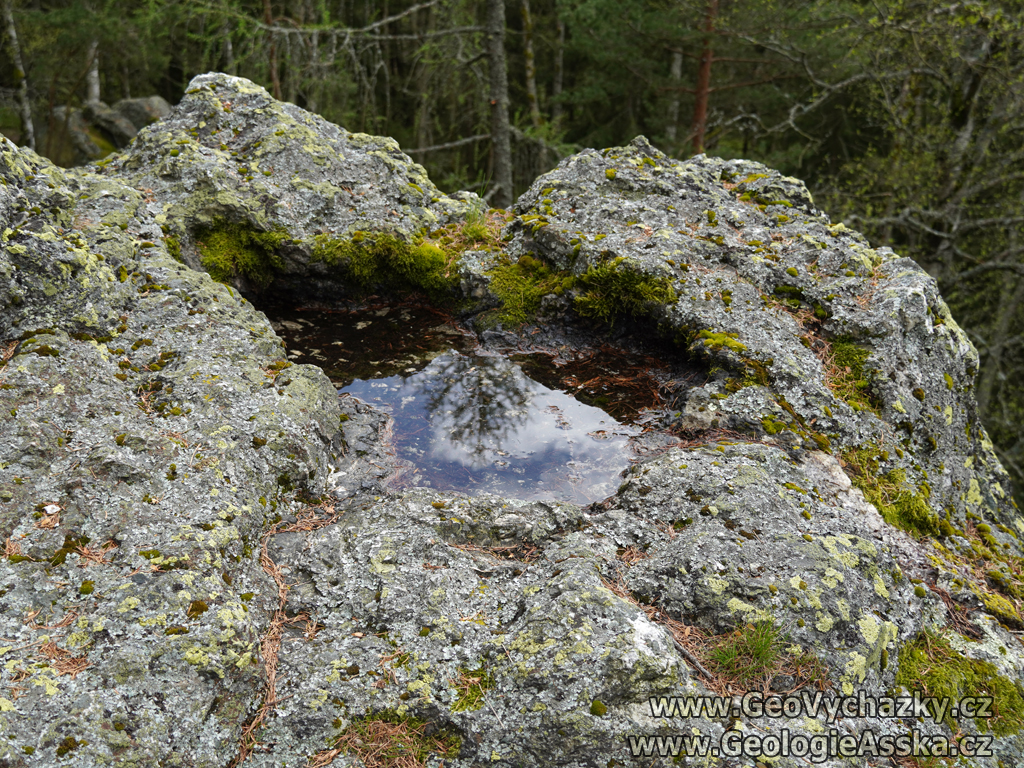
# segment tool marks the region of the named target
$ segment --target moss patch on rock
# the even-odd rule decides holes
[[[368,291],[380,287],[386,290],[403,291],[421,290],[437,303],[451,303],[459,279],[454,263],[455,259],[435,244],[422,241],[410,242],[393,233],[356,231],[347,240],[324,234],[315,236],[312,257],[313,262],[322,262],[354,283],[359,291]]]
[[[869,388],[868,372],[865,366],[870,355],[870,351],[856,344],[847,337],[841,337],[831,341],[831,355],[833,366],[829,380],[829,385],[835,396],[843,400],[855,410],[870,410],[878,415],[882,405]]]
[[[877,509],[886,522],[907,532],[921,536],[933,536],[941,534],[939,517],[932,511],[924,492],[915,493],[906,487],[906,470],[898,468],[883,474],[879,473],[879,451],[867,446],[845,452],[842,457],[853,470],[851,481]]]
[[[291,239],[289,234],[281,229],[265,232],[257,230],[246,224],[227,222],[218,222],[197,232],[196,243],[199,250],[201,263],[214,280],[225,283],[240,275],[261,288],[267,287],[273,280],[274,271],[283,268],[283,261],[278,253],[278,249],[284,241]]]
[[[933,631],[925,630],[913,641],[902,648],[899,655],[899,669],[896,676],[896,684],[911,690],[923,689],[928,696],[947,698],[959,703],[964,697],[992,697],[991,718],[976,718],[975,723],[980,731],[992,733],[1000,737],[1018,733],[1024,725],[1024,689],[1020,684],[1000,675],[996,667],[989,662],[968,658],[953,648],[945,637]],[[959,731],[959,726],[948,710],[943,721],[954,733]]]
[[[640,317],[648,312],[651,304],[671,304],[676,302],[677,296],[668,278],[651,276],[630,265],[628,261],[620,257],[613,260],[590,266],[583,274],[576,278],[576,286],[583,291],[575,300],[574,306],[579,315],[600,320],[614,325],[615,320],[623,316]]]
[[[547,264],[529,255],[524,255],[515,262],[507,259],[490,272],[491,279],[490,289],[503,304],[497,315],[497,321],[509,325],[520,325],[536,315],[540,308],[542,297],[549,294],[561,295],[564,291],[573,287],[576,282],[568,273],[555,271]]]

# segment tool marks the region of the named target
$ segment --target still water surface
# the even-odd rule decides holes
[[[291,361],[320,365],[345,397],[354,396],[388,412],[393,418],[393,447],[402,467],[391,483],[400,488],[423,486],[472,494],[487,492],[528,500],[548,499],[585,504],[614,494],[633,455],[630,439],[641,430],[619,422],[608,411],[623,419],[639,415],[638,382],[643,382],[648,361],[600,349],[571,364],[558,365],[549,354],[517,354],[515,359],[474,350],[475,339],[430,309],[399,305],[370,307],[357,310],[265,308],[275,329],[285,339]]]
[[[394,420],[394,445],[404,467],[394,482],[402,487],[424,486],[470,493],[489,492],[528,500],[549,499],[584,504],[612,495],[621,481],[618,474],[628,466],[632,453],[628,440],[640,430],[621,424],[602,410],[578,401],[566,393],[546,387],[525,375],[520,366],[505,357],[449,351],[434,358],[425,368],[409,375],[356,381],[340,390],[389,411]]]

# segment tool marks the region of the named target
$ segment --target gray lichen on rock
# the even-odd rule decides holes
[[[0,409],[0,523],[6,550],[0,564],[0,761],[5,765],[304,765],[368,722],[421,723],[444,735],[451,765],[669,765],[673,759],[629,755],[629,736],[697,733],[720,739],[733,718],[654,718],[649,697],[703,695],[711,690],[677,645],[679,626],[691,626],[713,644],[764,621],[782,629],[788,655],[819,664],[816,684],[840,694],[897,692],[920,659],[900,653],[949,622],[978,641],[945,629],[954,662],[936,657],[934,669],[972,668],[1008,702],[1022,686],[1020,541],[1024,528],[971,396],[978,356],[924,270],[827,219],[800,182],[752,162],[668,158],[641,138],[622,148],[582,151],[536,181],[517,203],[503,251],[452,252],[449,290],[474,310],[495,304],[502,263],[550,290],[543,307],[621,333],[654,330],[709,370],[705,382],[683,389],[662,426],[685,440],[632,466],[616,494],[590,507],[416,489],[399,494],[380,482],[396,467],[387,449],[387,416],[369,405],[341,399],[319,368],[290,364],[268,321],[239,292],[353,292],[363,254],[405,260],[412,276],[433,253],[418,238],[481,209],[474,195],[443,195],[391,139],[351,134],[236,78],[213,74],[196,78],[172,115],[143,129],[129,148],[90,168],[64,171],[6,141],[0,149]],[[967,760],[976,766],[1019,765],[1024,748],[1014,720],[996,722],[995,757]],[[843,718],[850,732],[951,734],[944,723]],[[791,722],[746,718],[746,727],[814,735],[836,724],[805,716]],[[823,765],[868,764],[835,758]]]

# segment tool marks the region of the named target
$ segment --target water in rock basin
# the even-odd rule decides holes
[[[436,357],[425,368],[411,375],[353,382],[341,391],[386,409],[394,418],[394,440],[397,454],[405,465],[394,483],[404,487],[424,486],[470,493],[487,492],[529,500],[548,499],[584,504],[612,495],[621,481],[618,474],[628,466],[632,453],[628,440],[640,430],[622,425],[599,408],[587,405],[560,391],[550,389],[525,375],[519,365],[499,356],[460,353],[453,350]]]
[[[556,363],[554,354],[516,354],[514,359],[473,350],[474,338],[431,309],[405,305],[380,306],[353,309],[294,309],[278,306],[265,309],[294,362],[317,364],[329,375],[343,397],[354,396],[388,412],[393,418],[392,443],[402,468],[391,482],[398,488],[423,486],[472,494],[487,492],[528,500],[547,499],[586,504],[614,494],[634,454],[630,441],[640,430],[616,420],[639,417],[641,408],[660,405],[648,369],[656,361],[606,349],[581,350]]]

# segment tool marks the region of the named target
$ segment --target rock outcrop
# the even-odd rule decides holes
[[[0,522],[6,555],[0,562],[0,765],[356,766],[379,737],[453,765],[753,765],[754,752],[672,758],[642,738],[708,736],[716,748],[753,734],[834,751],[840,736],[993,735],[992,754],[964,757],[967,764],[994,768],[1024,762],[1021,537],[1024,527],[971,395],[978,356],[923,269],[827,218],[801,183],[752,162],[669,159],[640,138],[623,148],[580,152],[537,180],[517,204],[500,250],[421,237],[423,233],[479,220],[483,205],[471,194],[444,196],[392,140],[347,132],[234,77],[204,74],[169,117],[144,129],[125,150],[90,168],[66,171],[8,142],[0,150],[0,408]],[[659,334],[709,371],[701,386],[681,388],[662,425],[678,442],[632,467],[616,495],[589,507],[416,489],[399,495],[377,482],[388,465],[385,415],[364,404],[342,401],[319,368],[289,363],[266,318],[248,302],[263,291],[328,296],[414,289],[458,307],[484,328],[542,311],[557,324],[582,317],[603,332]],[[754,634],[770,638],[766,680],[746,680],[733,668],[733,687],[882,698],[916,687],[937,695],[994,697],[993,718],[809,714],[773,719],[748,712],[659,713],[649,699],[725,692],[730,660]],[[829,755],[814,761],[829,766],[883,764],[885,759]],[[767,754],[766,765],[804,766],[808,759]]]
[[[128,98],[119,100],[112,107],[101,101],[89,101],[81,108],[65,106],[56,107],[48,121],[42,127],[37,145],[41,152],[58,164],[66,166],[78,166],[101,159],[115,149],[124,148],[135,136],[138,130],[168,115],[172,108],[160,95],[141,98]]]

